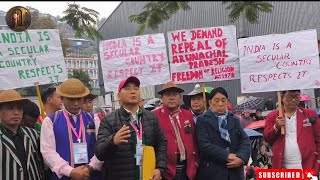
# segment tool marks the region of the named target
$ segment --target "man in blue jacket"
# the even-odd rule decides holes
[[[204,114],[199,116],[197,121],[196,128],[198,147],[200,155],[200,165],[198,173],[199,180],[205,180],[209,179],[214,180],[244,180],[244,171],[243,166],[248,163],[250,156],[251,149],[250,140],[244,131],[242,127],[239,119],[227,110],[228,99],[228,95],[224,88],[218,87],[211,91],[209,95],[209,100],[210,108]]]

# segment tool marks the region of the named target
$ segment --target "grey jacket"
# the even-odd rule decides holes
[[[135,136],[131,136],[128,144],[114,145],[113,142],[113,138],[116,132],[121,129],[122,125],[128,125],[133,132],[133,128],[129,125],[130,115],[125,109],[121,107],[121,108],[114,111],[115,112],[110,113],[104,118],[102,120],[99,128],[95,150],[95,154],[98,159],[105,162],[105,166],[107,170],[105,174],[109,177],[106,179],[129,180],[136,180],[137,168],[136,163],[134,155],[135,149]],[[165,171],[167,163],[167,141],[165,136],[159,124],[157,117],[151,112],[142,108],[142,113],[141,117],[142,119],[143,135],[145,138],[145,145],[152,146],[154,147],[156,155],[156,168],[160,169],[161,173]]]

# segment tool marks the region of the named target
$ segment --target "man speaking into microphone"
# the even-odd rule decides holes
[[[320,151],[320,123],[316,112],[312,110],[304,108],[299,108],[298,105],[300,101],[300,90],[288,90],[282,92],[282,101],[284,106],[283,111],[283,117],[279,117],[279,110],[276,110],[267,115],[266,120],[264,134],[265,141],[270,144],[273,144],[272,149],[274,153],[272,157],[272,169],[278,169],[284,168],[289,169],[314,169],[318,175],[319,167],[318,162],[320,163],[319,159]],[[281,127],[285,126],[285,135],[281,135]]]

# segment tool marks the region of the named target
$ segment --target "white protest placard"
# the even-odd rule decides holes
[[[317,34],[316,30],[306,30],[304,31],[294,32],[286,34],[278,34],[245,38],[238,40],[240,61],[241,81],[241,92],[246,93],[261,92],[303,89],[320,88],[320,82],[319,55],[317,40]]]
[[[99,44],[100,55],[102,71],[104,82],[105,91],[111,91],[118,90],[118,86],[121,81],[131,76],[136,76],[141,82],[141,87],[151,85],[163,84],[170,81],[169,67],[167,57],[165,40],[163,33],[153,34],[138,36],[107,40],[101,41]]]
[[[232,26],[227,26],[203,28],[167,32],[168,40],[171,75],[172,82],[180,83],[204,82],[213,81],[218,81],[236,79],[240,78],[238,54],[236,36],[236,28],[233,24]]]
[[[9,30],[0,30],[0,84],[1,82],[0,90],[11,89],[33,86],[37,81],[40,85],[59,82],[67,79],[66,67],[63,55],[58,29],[41,29],[37,30],[30,30],[22,32],[16,32]]]

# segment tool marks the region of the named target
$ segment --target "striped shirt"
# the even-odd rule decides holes
[[[23,180],[24,173],[23,171],[22,164],[19,159],[17,153],[14,143],[10,139],[4,132],[5,131],[3,125],[0,124],[0,164],[1,162],[0,171],[0,180]],[[39,133],[32,129],[27,127],[21,127],[20,131],[23,133],[23,139],[27,160],[27,169],[29,176],[30,180],[43,180],[43,162],[39,147]]]

